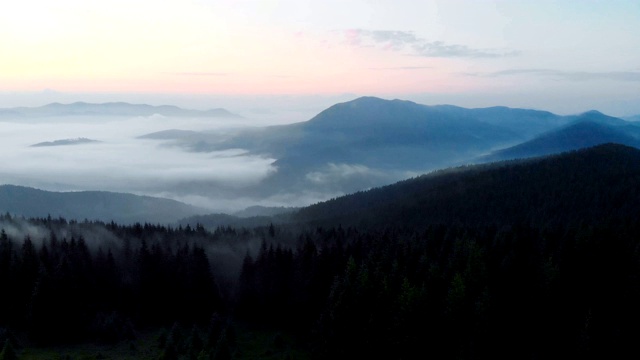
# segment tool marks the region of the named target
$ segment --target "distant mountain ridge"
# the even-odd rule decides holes
[[[634,127],[634,125],[625,125],[621,123],[625,121],[615,118],[584,116],[580,116],[568,126],[545,133],[529,141],[507,148],[496,151],[489,155],[481,158],[483,162],[490,161],[505,160],[547,155],[585,148],[607,143],[615,143],[640,148],[640,139],[632,135],[640,133],[640,127],[630,129],[626,127]],[[610,119],[614,121],[606,121]]]
[[[132,104],[124,102],[94,103],[77,102],[69,104],[53,103],[38,107],[20,107],[0,109],[0,118],[41,117],[56,116],[149,116],[157,114],[165,116],[184,117],[220,117],[239,118],[240,116],[232,113],[222,108],[217,108],[203,111],[199,110],[184,109],[176,106],[168,105],[155,106],[144,104]]]
[[[268,226],[271,224],[281,224],[290,222],[291,215],[301,208],[289,207],[275,207],[251,206],[231,214],[219,213],[192,216],[180,220],[179,224],[183,226],[188,226],[195,227],[199,224],[212,231],[219,227],[227,227],[225,226],[250,228],[261,226]]]
[[[633,139],[640,138],[640,128],[630,122],[594,111],[590,111],[579,115],[563,116],[540,110],[511,108],[500,106],[470,109],[449,105],[426,105],[404,100],[388,100],[375,97],[362,97],[349,101],[336,104],[322,111],[309,120],[292,124],[249,129],[233,134],[216,135],[211,133],[171,130],[149,134],[144,137],[175,141],[171,144],[186,147],[189,151],[205,152],[241,148],[252,154],[276,159],[273,165],[277,170],[259,184],[245,192],[257,197],[269,196],[274,194],[315,192],[336,194],[352,192],[395,182],[417,174],[439,169],[482,161],[498,160],[515,156],[537,156],[610,142],[616,142],[636,146]],[[586,120],[602,125],[581,125],[557,135],[555,139],[549,134]],[[586,139],[580,139],[580,134],[592,134]],[[615,126],[615,130],[606,127]]]
[[[498,106],[483,108],[473,108],[469,109],[450,105],[434,105],[433,108],[471,118],[490,124],[503,127],[513,131],[533,136],[546,131],[552,128],[566,124],[567,120],[562,116],[557,115],[547,111],[528,109],[511,108],[502,106]]]
[[[302,131],[303,140],[288,145],[287,154],[279,158],[275,165],[282,167],[317,165],[324,165],[329,162],[355,164],[378,168],[423,170],[441,166],[444,159],[457,160],[463,158],[469,153],[492,148],[500,144],[508,144],[520,138],[517,133],[472,119],[448,114],[427,106],[408,101],[396,100],[386,100],[370,97],[364,97],[345,103],[337,104],[327,109],[308,121],[291,127],[293,131]],[[306,152],[313,152],[313,157],[305,157],[304,161],[299,161],[300,155]]]
[[[119,223],[128,224],[137,222],[148,223],[176,224],[179,219],[190,216],[206,213],[206,210],[182,203],[174,200],[129,194],[101,191],[55,192],[14,185],[0,185],[0,213],[9,213],[29,217],[61,217],[78,220],[98,220],[106,222],[114,221]]]
[[[399,99],[388,100],[375,97],[362,97],[328,107],[309,120],[285,125],[224,130],[210,130],[198,131],[170,128],[137,137],[152,146],[181,147],[180,151],[210,152],[241,149],[243,155],[274,159],[264,178],[250,185],[230,186],[209,181],[183,181],[166,185],[166,194],[220,196],[226,199],[243,198],[262,204],[283,204],[283,198],[292,206],[301,206],[311,202],[386,185],[435,170],[482,162],[546,155],[610,142],[639,147],[640,125],[594,111],[577,115],[563,116],[540,110],[511,108],[500,106],[470,109],[449,105],[426,105]],[[145,116],[155,114],[170,116],[200,116],[208,112],[181,109],[174,106],[156,106],[121,103],[92,104],[79,102],[71,104],[51,104],[37,108],[22,108],[0,109],[0,119],[21,119],[15,115],[44,116],[49,113],[76,115],[88,115],[98,112],[109,115]]]

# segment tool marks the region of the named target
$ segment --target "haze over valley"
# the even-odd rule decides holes
[[[310,119],[289,124],[255,126],[257,122],[221,109],[206,111],[187,110],[172,106],[133,105],[122,103],[92,104],[83,103],[55,104],[37,108],[3,109],[2,127],[7,136],[0,156],[6,165],[0,172],[2,182],[52,191],[107,191],[167,198],[180,201],[211,213],[233,213],[253,205],[276,207],[300,207],[349,193],[384,185],[439,169],[481,162],[545,155],[611,142],[634,146],[639,144],[640,128],[635,122],[607,116],[595,111],[565,117],[545,111],[499,107],[470,109],[449,105],[431,106],[398,99],[390,100],[373,97],[361,97],[329,107]]]

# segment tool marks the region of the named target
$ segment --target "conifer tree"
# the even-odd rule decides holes
[[[0,360],[16,360],[19,358],[18,357],[9,339],[8,338],[5,342],[2,352],[0,354]]]

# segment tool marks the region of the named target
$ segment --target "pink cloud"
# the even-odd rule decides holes
[[[344,35],[346,39],[348,44],[352,46],[358,46],[361,44],[362,38],[362,31],[358,29],[349,29],[344,31]]]

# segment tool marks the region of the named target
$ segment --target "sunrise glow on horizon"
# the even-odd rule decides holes
[[[618,101],[635,101],[640,90],[640,51],[637,45],[640,38],[640,5],[632,1],[420,1],[279,1],[210,1],[206,0],[122,1],[101,2],[70,0],[55,1],[26,0],[3,5],[0,21],[0,92],[34,92],[50,89],[63,92],[158,93],[195,94],[419,94],[423,93],[462,94],[526,94],[565,93],[588,88],[586,96],[616,96]]]

